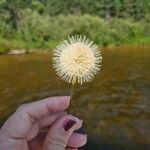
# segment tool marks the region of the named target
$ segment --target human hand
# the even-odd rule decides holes
[[[70,97],[64,96],[62,97],[55,97],[47,98],[43,100],[27,104],[24,104],[18,108],[16,112],[8,119],[2,127],[0,131],[0,149],[5,150],[77,150],[77,149],[85,144],[87,140],[86,135],[75,133],[72,131],[78,130],[82,125],[82,121],[74,116],[68,115],[62,110],[65,110],[69,105],[70,101]],[[48,127],[48,130],[44,130],[47,129]],[[43,130],[42,132],[40,131]]]

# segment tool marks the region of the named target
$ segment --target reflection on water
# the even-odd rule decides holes
[[[141,149],[148,150],[150,143],[150,68],[150,47],[146,47],[123,47],[103,50],[103,57],[104,57],[102,70],[91,83],[80,86],[76,86],[74,89],[72,113],[84,119],[85,125],[85,129],[89,136],[89,141],[85,148],[81,149],[92,150],[128,150],[132,149],[141,150]],[[56,77],[50,61],[50,54],[42,53],[30,54],[15,56],[0,56],[0,119],[1,125],[7,117],[10,114],[22,103],[37,100],[48,96],[59,95],[68,95],[70,92],[70,85],[65,84]]]

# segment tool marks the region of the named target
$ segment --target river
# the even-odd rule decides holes
[[[122,46],[102,50],[103,59],[102,68],[100,72],[91,83],[87,83],[80,86],[74,86],[71,112],[84,120],[84,129],[88,136],[88,143],[82,150],[150,150],[150,46]],[[20,55],[0,55],[0,122],[1,126],[6,119],[20,104],[41,99],[49,96],[64,95],[69,95],[71,90],[70,85],[63,82],[56,76],[51,63],[51,52],[47,53],[36,53]]]

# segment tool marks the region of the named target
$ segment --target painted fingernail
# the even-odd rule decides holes
[[[64,128],[64,130],[67,131],[71,129],[76,123],[77,122],[73,120],[69,120],[65,123]]]

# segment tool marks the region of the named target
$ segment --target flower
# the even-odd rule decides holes
[[[80,35],[75,35],[77,36],[72,36],[65,40],[57,46],[54,53],[53,62],[53,66],[56,70],[58,77],[59,75],[61,79],[67,82],[74,84],[76,83],[81,84],[84,82],[86,82],[91,81],[94,77],[94,76],[100,69],[102,58],[101,53],[97,46],[90,40],[84,36]]]

